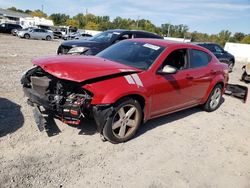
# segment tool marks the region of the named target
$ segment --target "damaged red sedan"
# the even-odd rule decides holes
[[[95,56],[60,56],[40,58],[33,61],[35,67],[25,73],[21,80],[25,94],[28,98],[28,103],[36,108],[42,116],[49,115],[59,119],[67,124],[79,124],[83,118],[93,118],[96,123],[98,131],[102,137],[113,143],[117,143],[124,142],[132,138],[140,125],[150,119],[195,106],[200,105],[208,112],[214,111],[220,106],[222,97],[228,80],[228,69],[226,64],[221,64],[215,56],[209,51],[199,46],[185,43],[179,43],[156,39],[132,39],[120,42],[106,49]],[[37,124],[42,131],[44,128],[40,119]]]

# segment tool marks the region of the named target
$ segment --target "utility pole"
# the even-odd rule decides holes
[[[139,20],[140,16],[138,16],[137,21],[137,30],[139,27]]]
[[[86,12],[85,16],[86,20],[85,27],[86,27],[88,20],[88,9],[86,7]]]
[[[42,6],[42,13],[44,10],[44,5],[42,3],[41,8]]]
[[[169,24],[168,27],[167,37],[169,37],[170,30],[171,24]]]

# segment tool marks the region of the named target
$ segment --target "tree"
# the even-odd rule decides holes
[[[18,9],[15,7],[11,7],[6,9],[9,10],[17,12],[23,12],[23,10],[19,9]]]
[[[227,30],[223,30],[217,35],[219,36],[217,36],[219,40],[218,39],[218,43],[223,46],[224,46],[227,41],[229,41],[230,35],[231,37],[231,32]]]
[[[232,42],[240,43],[240,42],[246,35],[244,33],[240,32],[236,32],[232,37],[230,37],[229,41]]]
[[[65,25],[67,20],[71,17],[70,16],[65,14],[55,13],[53,15],[52,13],[49,17],[52,21],[53,19],[54,24],[57,25]]]
[[[85,29],[93,30],[97,30],[98,29],[98,25],[94,22],[93,21],[89,21],[85,26]]]
[[[66,25],[74,27],[78,27],[78,23],[77,20],[71,19],[67,19],[66,21]]]
[[[36,17],[42,17],[47,18],[47,14],[46,14],[40,10],[39,9],[31,12],[31,16]]]
[[[246,36],[241,40],[241,43],[250,44],[250,34]]]

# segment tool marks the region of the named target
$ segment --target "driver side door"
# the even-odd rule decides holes
[[[151,110],[152,108],[151,115],[153,116],[157,116],[171,112],[180,109],[191,106],[197,102],[190,92],[192,91],[192,79],[189,74],[188,63],[189,65],[188,49],[173,49],[165,59],[162,63],[161,67],[159,67],[159,70],[162,70],[165,65],[169,65],[176,68],[178,72],[171,74],[162,74],[156,73],[154,83],[155,87],[154,88],[154,93],[152,97],[152,105]]]

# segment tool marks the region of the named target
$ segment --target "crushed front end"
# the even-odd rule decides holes
[[[92,110],[91,102],[93,95],[88,91],[82,88],[81,84],[76,82],[61,79],[57,78],[46,72],[38,66],[26,72],[22,77],[21,81],[25,95],[28,97],[28,104],[35,107],[39,111],[41,115],[48,115],[59,119],[63,122],[67,124],[79,124],[81,119],[86,116],[89,116]],[[38,124],[39,130],[43,130],[43,125]],[[38,122],[42,123],[40,120]]]

